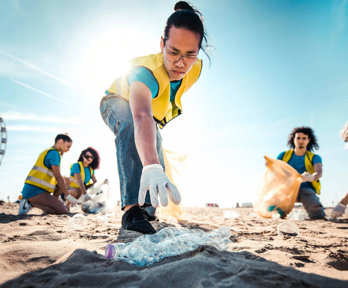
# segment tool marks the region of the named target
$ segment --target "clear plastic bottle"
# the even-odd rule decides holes
[[[108,258],[113,258],[117,260],[123,260],[131,264],[142,266],[147,266],[170,256],[179,255],[197,248],[202,245],[207,245],[215,247],[219,250],[226,249],[230,241],[231,232],[228,227],[224,227],[208,232],[197,229],[180,229],[173,227],[167,227],[152,235],[143,235],[129,243],[125,243],[107,244],[105,251],[105,256]]]

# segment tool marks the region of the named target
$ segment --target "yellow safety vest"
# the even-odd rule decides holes
[[[84,168],[83,163],[84,162],[80,161],[78,163],[80,167],[80,173],[82,180],[83,184],[85,180],[85,172]],[[71,187],[76,188],[80,188],[79,186],[76,178],[75,175],[72,178],[70,175],[70,181],[71,179],[70,186]],[[93,173],[93,169],[89,166],[91,178],[89,182],[85,185],[91,184],[91,181]],[[70,167],[70,170],[73,165],[73,163]]]
[[[312,160],[315,154],[309,151],[307,151],[305,155],[305,167],[306,171],[312,174],[315,172]],[[321,186],[319,179],[315,180],[316,181],[311,182],[312,185],[317,194],[320,194]],[[293,149],[286,151],[283,157],[283,161],[288,163],[288,162],[291,158],[292,155],[294,151]]]
[[[168,75],[163,64],[163,54],[161,53],[135,58],[131,62],[131,67],[144,67],[150,70],[157,81],[159,88],[157,95],[152,100],[152,110],[154,119],[158,124],[161,129],[170,121],[182,113],[181,97],[199,78],[202,68],[202,60],[197,60],[186,75],[183,78],[175,97],[174,101],[170,102],[170,83]],[[128,82],[128,74],[125,74],[114,81],[108,91],[109,95],[103,98],[102,101],[111,97],[120,96],[129,101],[130,89]]]
[[[43,189],[51,193],[53,193],[56,187],[57,183],[56,179],[54,176],[52,169],[50,169],[44,165],[44,161],[47,154],[49,150],[55,150],[59,153],[56,149],[52,148],[49,148],[40,153],[40,154],[35,164],[31,170],[25,181],[26,184],[34,185],[35,186]]]

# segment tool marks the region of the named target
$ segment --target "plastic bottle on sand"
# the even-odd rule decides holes
[[[203,245],[207,245],[212,246],[219,250],[226,249],[230,241],[231,232],[228,227],[224,227],[208,232],[197,229],[181,229],[173,227],[167,227],[152,235],[143,235],[137,238],[133,241],[129,243],[125,243],[107,244],[105,251],[105,256],[108,258],[113,258],[117,260],[123,260],[131,264],[142,266],[147,266],[168,257],[182,254],[186,252],[191,251]]]

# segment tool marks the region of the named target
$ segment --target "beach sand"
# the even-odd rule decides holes
[[[1,203],[0,208],[0,238],[1,242],[0,261],[0,287],[172,287],[329,287],[348,287],[348,212],[339,221],[310,220],[292,221],[298,225],[300,234],[296,236],[277,235],[277,226],[282,222],[290,220],[259,218],[251,208],[237,208],[228,210],[220,208],[184,208],[184,220],[179,222],[180,227],[201,229],[208,231],[221,227],[229,227],[232,232],[230,244],[227,250],[221,251],[209,246],[204,246],[182,255],[170,257],[148,267],[138,267],[122,261],[109,260],[104,257],[104,250],[107,243],[129,242],[142,234],[120,229],[121,210],[116,210],[116,215],[97,215],[89,214],[84,217],[85,225],[75,226],[70,224],[72,217],[65,215],[41,215],[41,211],[33,208],[28,215],[18,216],[18,203]],[[162,222],[152,222],[157,230],[172,225]],[[325,211],[329,215],[330,209]]]

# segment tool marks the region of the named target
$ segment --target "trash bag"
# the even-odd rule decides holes
[[[110,207],[106,207],[109,202],[110,187],[108,179],[105,179],[104,181],[93,186],[88,189],[88,195],[92,198],[84,203],[82,203],[81,208],[83,212],[92,214],[96,214],[98,213],[103,214],[107,213]]]
[[[172,161],[169,161],[169,157],[173,160],[178,162],[181,163],[186,159],[186,156],[181,156],[175,153],[165,149],[162,147],[163,151],[165,166],[165,173],[166,175],[173,184],[177,187],[182,199],[183,195],[182,193],[179,189],[175,183],[173,177],[174,171],[178,174],[180,175],[179,171],[178,171],[172,163]],[[161,206],[159,210],[159,216],[162,220],[166,220],[168,218],[173,217],[178,220],[182,219],[183,211],[181,204],[177,205],[172,202],[168,196],[168,206],[164,207]]]
[[[280,160],[274,159],[264,156],[266,163],[266,171],[258,192],[256,199],[253,204],[255,210],[261,217],[271,218],[275,213],[279,214],[281,218],[285,218],[292,210],[298,195],[299,189],[302,182],[302,177],[295,169],[285,162]]]

